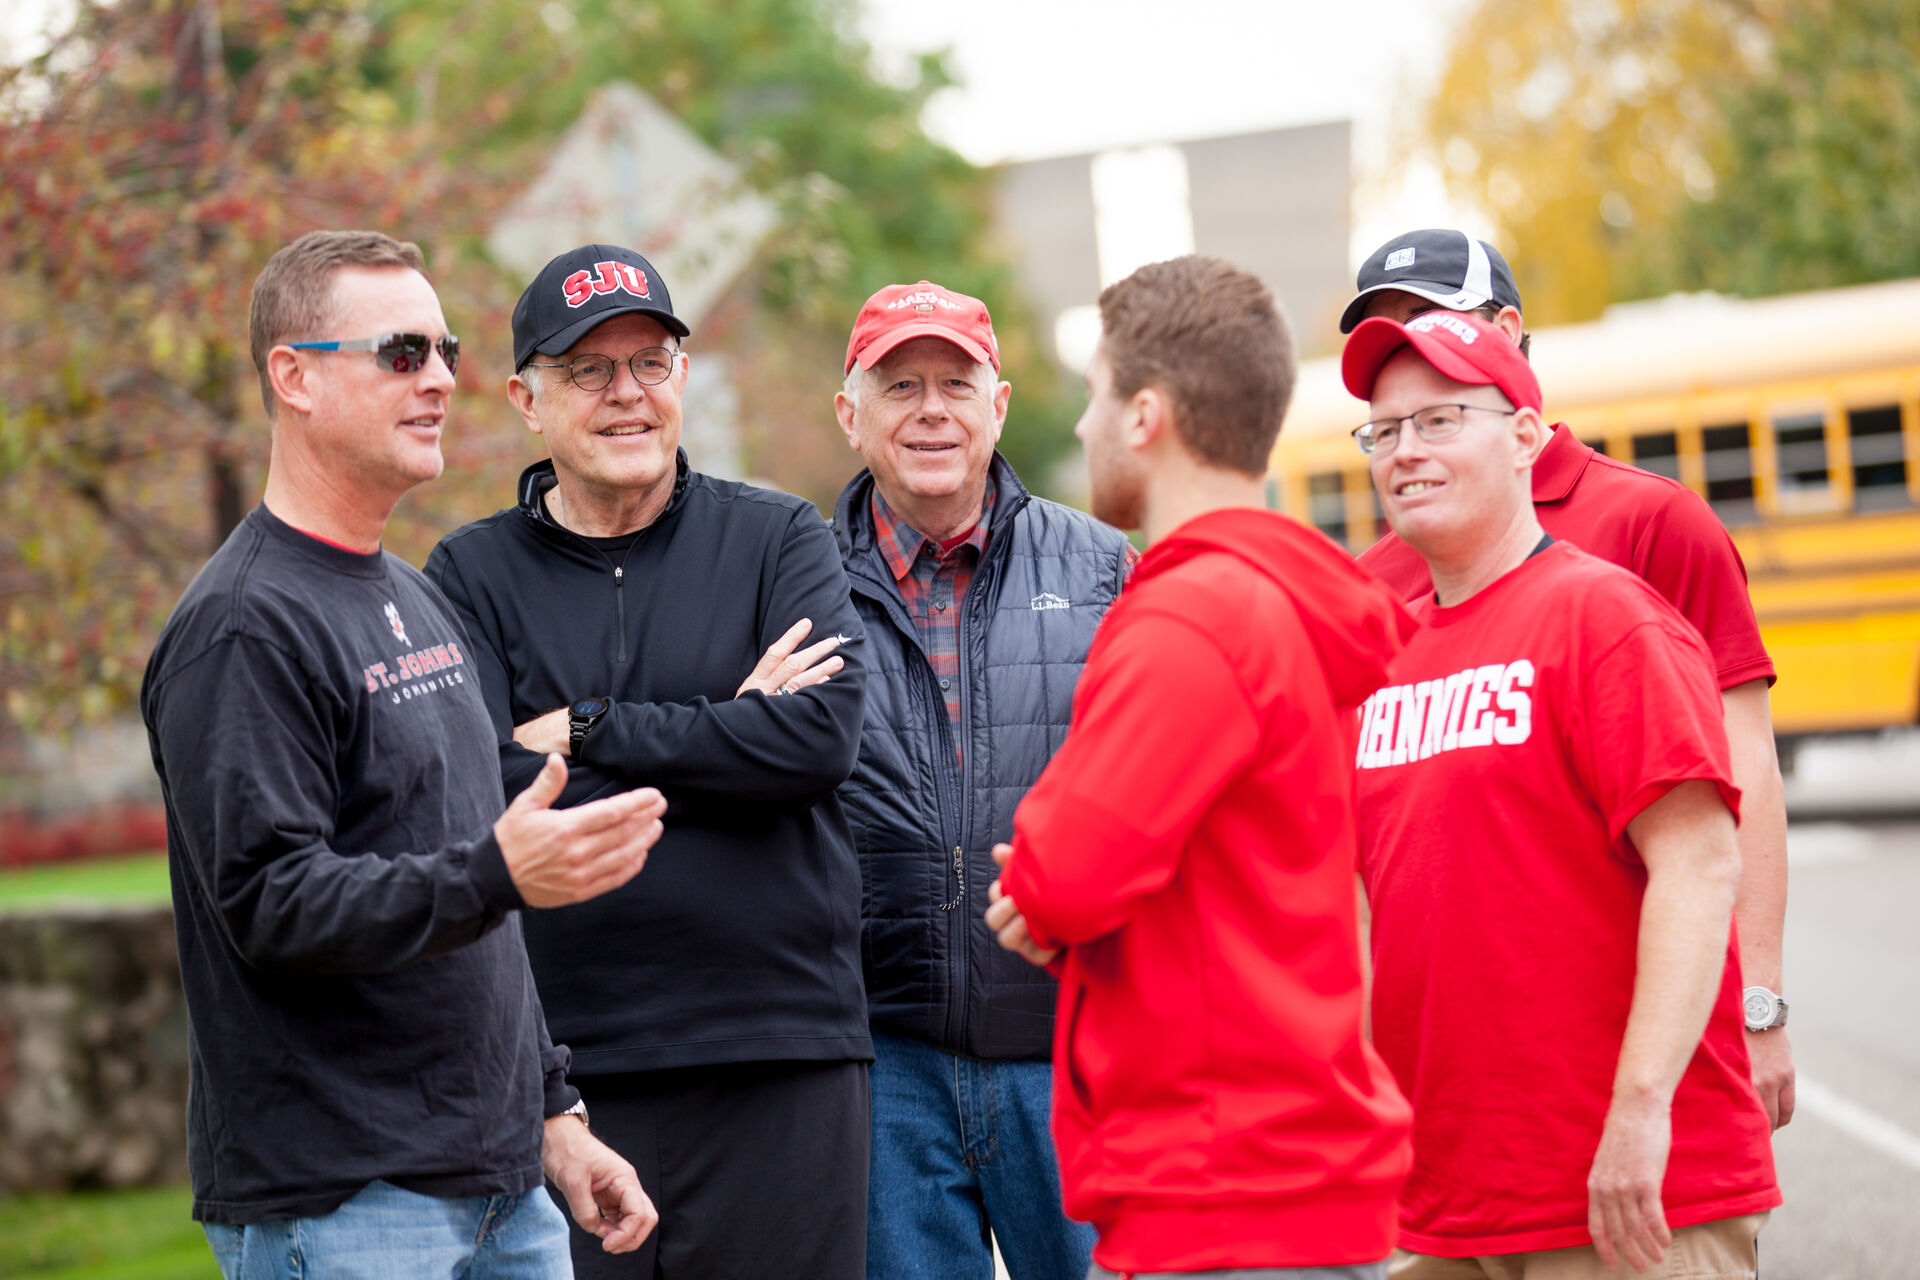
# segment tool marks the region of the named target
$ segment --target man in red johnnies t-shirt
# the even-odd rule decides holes
[[[1149,547],[1091,644],[1063,746],[1018,808],[987,918],[1003,944],[1055,969],[1062,981],[1054,1037],[1053,1127],[1068,1214],[1095,1224],[1094,1276],[1226,1273],[1319,1280],[1377,1280],[1394,1241],[1396,1195],[1408,1169],[1408,1107],[1363,1035],[1350,760],[1357,709],[1412,626],[1401,606],[1325,537],[1263,508],[1263,474],[1294,383],[1292,337],[1259,280],[1218,260],[1190,256],[1146,267],[1101,294],[1102,341],[1087,376],[1091,399],[1076,431],[1088,450],[1095,516],[1144,533]]]
[[[1369,318],[1355,330],[1342,359],[1347,388],[1371,404],[1372,421],[1355,431],[1392,529],[1430,566],[1434,592],[1413,606],[1425,626],[1398,656],[1361,716],[1357,788],[1364,886],[1371,905],[1374,1041],[1414,1106],[1414,1170],[1403,1193],[1394,1280],[1580,1280],[1612,1274],[1620,1261],[1657,1276],[1752,1277],[1764,1215],[1778,1204],[1766,1114],[1749,1076],[1732,914],[1740,864],[1734,832],[1738,805],[1711,659],[1697,632],[1643,579],[1543,534],[1530,499],[1530,469],[1547,437],[1539,386],[1525,359],[1495,328],[1465,315],[1434,311],[1407,322]]]

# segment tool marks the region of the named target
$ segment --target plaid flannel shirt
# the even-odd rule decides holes
[[[872,497],[876,542],[889,567],[945,699],[950,720],[956,731],[956,751],[960,751],[960,730],[963,713],[963,692],[960,667],[962,601],[985,550],[997,490],[989,481],[980,518],[966,537],[950,548],[944,548],[897,517],[875,487]]]

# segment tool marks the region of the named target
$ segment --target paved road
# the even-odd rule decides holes
[[[1764,1280],[1920,1280],[1920,821],[1906,820],[1796,822],[1789,830],[1790,892],[1785,954],[1791,1030],[1803,1086],[1797,1116],[1776,1138],[1776,1156],[1786,1203],[1761,1237]]]

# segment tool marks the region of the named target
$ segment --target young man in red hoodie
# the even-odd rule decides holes
[[[1087,376],[1092,399],[1076,430],[1088,452],[1095,515],[1144,534],[1149,548],[1093,640],[1063,747],[1019,808],[988,918],[1003,944],[1055,969],[1062,981],[1054,1044],[1054,1125],[1067,1211],[1098,1228],[1093,1276],[1216,1273],[1370,1280],[1381,1275],[1394,1238],[1396,1196],[1409,1167],[1409,1109],[1363,1035],[1350,760],[1356,711],[1411,628],[1399,604],[1324,537],[1264,508],[1263,474],[1294,384],[1293,342],[1269,292],[1254,277],[1216,260],[1190,256],[1146,267],[1101,294],[1102,340]]]
[[[1391,527],[1430,567],[1433,589],[1414,606],[1426,625],[1396,658],[1361,719],[1357,791],[1374,966],[1373,1038],[1415,1107],[1415,1170],[1404,1191],[1394,1280],[1604,1280],[1620,1262],[1661,1277],[1731,1280],[1756,1274],[1755,1233],[1777,1204],[1768,1117],[1752,1084],[1743,1036],[1739,958],[1731,937],[1740,859],[1734,831],[1738,802],[1711,659],[1699,633],[1644,579],[1544,534],[1531,501],[1531,469],[1548,437],[1538,382],[1524,357],[1494,326],[1443,310],[1408,320],[1365,319],[1342,356],[1347,389],[1370,403],[1372,420],[1355,431]]]

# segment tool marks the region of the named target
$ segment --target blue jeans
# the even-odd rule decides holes
[[[867,1229],[868,1280],[991,1280],[993,1271],[988,1232],[991,1227],[1012,1280],[1084,1280],[1096,1234],[1090,1226],[1067,1219],[1062,1212],[1059,1172],[1048,1127],[1051,1091],[1051,1066],[1042,1062],[977,1060],[948,1053],[919,1041],[875,1031],[871,1079],[873,1126]]]
[[[384,1181],[374,1181],[329,1214],[310,1218],[273,1220],[241,1226],[208,1223],[202,1225],[225,1280],[496,1280],[572,1280],[566,1221],[543,1187],[520,1195],[445,1199],[409,1192]]]

